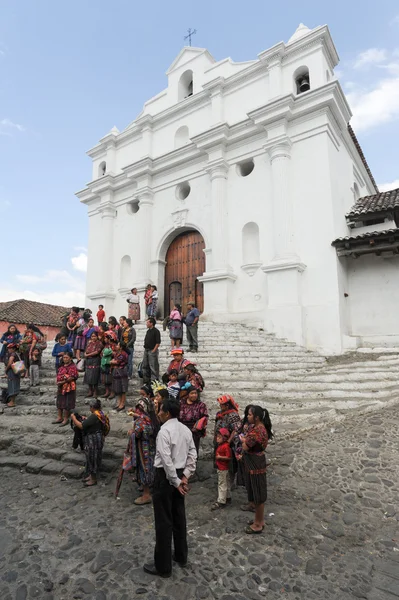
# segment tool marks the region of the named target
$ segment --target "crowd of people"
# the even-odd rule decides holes
[[[128,472],[142,494],[133,501],[138,507],[151,503],[161,505],[156,490],[164,489],[165,483],[177,490],[176,503],[188,493],[188,479],[194,480],[196,463],[201,443],[207,432],[209,417],[208,407],[201,398],[205,382],[195,363],[186,358],[182,346],[184,321],[187,328],[188,351],[198,350],[198,328],[199,312],[192,303],[184,319],[179,305],[175,305],[164,325],[169,328],[171,343],[171,361],[166,371],[160,378],[158,356],[161,339],[155,318],[158,296],[155,286],[149,286],[146,292],[147,331],[145,336],[143,358],[137,373],[143,380],[138,399],[126,414],[133,419],[128,432],[128,444],[121,469],[122,474]],[[57,389],[57,416],[53,422],[61,427],[71,425],[75,432],[74,447],[80,444],[86,456],[84,486],[95,486],[101,467],[104,441],[110,429],[109,416],[104,412],[99,395],[100,384],[104,387],[103,400],[115,399],[114,410],[120,413],[125,410],[129,381],[133,376],[133,362],[136,333],[134,324],[141,319],[137,291],[134,287],[127,300],[129,317],[120,316],[119,321],[111,315],[106,322],[104,307],[100,304],[96,324],[90,310],[81,311],[76,306],[65,316],[52,351],[55,362]],[[218,496],[209,509],[214,511],[226,508],[231,502],[232,491],[235,485],[247,487],[248,503],[241,509],[255,512],[245,531],[249,534],[260,534],[264,527],[264,505],[267,495],[265,449],[273,434],[268,411],[257,405],[248,405],[242,418],[237,404],[231,394],[217,397],[219,407],[215,419],[213,436],[214,462],[218,478]],[[8,407],[15,406],[15,399],[19,392],[20,378],[28,375],[33,386],[37,385],[42,351],[46,346],[46,336],[33,324],[28,324],[23,335],[11,324],[1,339],[0,361],[4,362],[8,386],[5,401]],[[190,433],[190,444],[186,448],[191,466],[187,476],[178,475],[173,448],[169,450],[168,459],[161,459],[160,441],[175,420]],[[77,380],[83,371],[91,415],[85,417],[76,412]],[[149,572],[166,573],[170,568],[156,551],[159,565],[148,566]],[[156,531],[163,537],[166,515]],[[180,523],[172,527],[184,527],[181,518]],[[188,333],[194,326],[194,333]]]

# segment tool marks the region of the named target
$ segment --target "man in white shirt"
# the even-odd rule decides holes
[[[193,440],[192,433],[187,427],[178,421],[179,411],[179,403],[173,398],[164,400],[158,415],[163,424],[156,438],[155,475],[153,494],[153,503],[155,520],[156,540],[154,555],[154,562],[148,563],[143,566],[145,572],[163,577],[170,577],[172,572],[172,535],[174,544],[174,551],[173,560],[182,566],[186,566],[188,553],[186,525],[185,504],[184,498],[188,491],[188,480],[196,469],[197,454]]]

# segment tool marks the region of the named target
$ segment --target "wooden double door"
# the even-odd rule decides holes
[[[205,268],[205,255],[203,251],[205,247],[204,239],[198,231],[188,231],[176,237],[170,245],[166,255],[165,278],[165,315],[169,314],[176,302],[181,305],[183,314],[187,314],[187,303],[192,300],[198,309],[202,312],[204,307],[203,288],[203,284],[196,279],[204,274]]]

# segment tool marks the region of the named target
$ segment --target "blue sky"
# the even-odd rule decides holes
[[[133,0],[71,0],[67,3],[50,0],[0,0],[0,219],[3,249],[0,289],[0,301],[21,297],[69,305],[76,301],[83,305],[85,258],[88,225],[85,207],[74,197],[74,192],[84,187],[91,177],[91,161],[84,153],[115,125],[121,130],[138,115],[144,102],[166,86],[165,72],[184,44],[183,37],[188,27],[198,29],[192,45],[207,47],[217,60],[230,56],[237,61],[255,59],[258,53],[282,40],[287,41],[301,21],[311,28],[328,23],[341,60],[338,71],[354,113],[353,123],[377,183],[399,187],[399,154],[396,142],[399,130],[399,4],[393,0],[374,2],[339,0],[329,3],[318,0],[288,0],[280,4],[259,0],[203,0],[199,2],[154,0],[150,2],[137,2]]]

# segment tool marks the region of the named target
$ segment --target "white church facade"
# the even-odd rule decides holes
[[[287,43],[280,42],[249,62],[216,61],[206,49],[185,47],[169,68],[167,88],[144,104],[143,112],[121,133],[115,127],[88,153],[93,161],[92,181],[76,195],[88,207],[89,223],[87,301],[92,308],[104,303],[108,316],[126,314],[126,294],[135,286],[141,295],[148,282],[158,286],[161,314],[166,314],[174,302],[194,301],[203,313],[203,319],[252,324],[307,347],[334,353],[366,344],[379,345],[391,342],[399,332],[393,311],[399,294],[397,246],[394,199],[384,204],[350,124],[351,112],[334,70],[339,59],[327,26],[310,30],[301,24]],[[374,212],[379,201],[383,210]],[[382,250],[374,253],[373,244]]]

